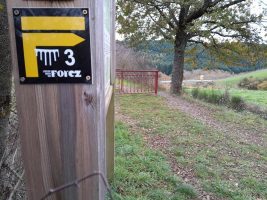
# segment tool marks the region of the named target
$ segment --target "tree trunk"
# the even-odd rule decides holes
[[[9,40],[7,16],[5,1],[6,0],[0,0],[1,7],[2,5],[4,9],[0,9],[0,159],[1,159],[3,152],[5,148],[5,142],[4,140],[6,135],[6,131],[9,113],[10,96],[11,84],[11,64],[9,46]]]
[[[185,50],[187,42],[187,38],[186,33],[182,31],[178,31],[176,35],[174,46],[174,58],[172,74],[171,91],[171,93],[177,94],[181,94],[182,90],[183,75],[184,65]]]

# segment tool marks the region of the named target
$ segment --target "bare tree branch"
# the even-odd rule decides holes
[[[75,181],[71,182],[68,183],[53,189],[50,189],[48,193],[43,197],[42,196],[41,200],[45,200],[46,199],[53,194],[64,190],[71,187],[75,186],[79,186],[78,185],[86,180],[91,178],[95,176],[100,176],[100,177],[108,191],[110,196],[110,199],[113,200],[112,193],[108,183],[103,173],[99,172],[95,172],[93,173],[88,175],[80,179],[76,179]]]
[[[218,8],[223,9],[224,9],[232,6],[245,1],[247,0],[236,0],[234,1],[233,1]]]
[[[189,11],[190,5],[182,5],[181,8],[179,16],[179,26],[184,26],[185,24],[185,20],[187,16]]]
[[[170,3],[167,4],[167,5],[169,12],[169,13],[171,17],[174,21],[177,27],[178,25],[179,27],[179,20],[176,18],[174,9],[172,9]]]
[[[160,27],[158,29],[165,39],[169,40],[173,39],[165,33],[162,29],[163,27],[159,24],[157,20],[155,19],[154,18],[150,13],[149,16],[154,23],[158,25],[156,26]],[[166,27],[167,31],[169,31],[171,30],[168,30]]]
[[[205,14],[212,3],[212,1],[210,0],[204,0],[203,6],[196,10],[195,10],[189,14],[190,15],[186,18],[185,22],[186,20],[186,23],[190,23],[194,20],[199,18]]]
[[[176,29],[177,28],[165,14],[160,8],[158,5],[154,5],[154,6],[158,11],[160,14],[165,20],[169,25],[171,28]]]
[[[245,35],[237,34],[224,34],[220,32],[215,31],[211,31],[212,34],[214,34],[218,35],[222,37],[226,37],[233,38],[242,37]]]

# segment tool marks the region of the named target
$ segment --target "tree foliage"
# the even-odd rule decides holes
[[[258,67],[262,68],[266,67],[267,55],[267,45],[265,44],[250,43],[249,45],[241,42],[236,41],[234,42],[229,42],[218,44],[218,48],[210,48],[211,55],[215,56],[217,60],[218,60],[225,63],[226,65],[231,66],[241,67],[246,66],[254,67],[258,66]]]
[[[168,0],[118,0],[117,6],[118,14],[117,18],[118,22],[118,32],[122,34],[133,42],[148,39],[156,39],[164,37],[166,39],[174,41],[177,30],[183,28],[189,38],[193,38],[192,41],[207,43],[215,43],[218,37],[228,38],[247,39],[258,39],[257,29],[252,27],[251,22],[255,23],[259,22],[262,16],[251,15],[250,6],[253,2],[249,0]]]
[[[189,42],[199,43],[205,46],[215,46],[219,42],[241,41],[244,42],[252,41],[258,43],[260,40],[259,31],[251,24],[260,23],[261,15],[255,15],[251,13],[250,8],[252,0],[117,0],[117,10],[118,32],[124,35],[125,39],[129,41],[133,44],[139,43],[146,40],[165,39],[174,43],[174,58],[172,74],[172,92],[180,94],[183,77],[183,70],[185,58],[185,49]]]

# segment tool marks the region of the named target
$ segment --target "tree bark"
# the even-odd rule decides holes
[[[176,34],[174,46],[174,57],[172,74],[171,91],[171,93],[178,94],[178,95],[181,94],[182,90],[183,75],[184,65],[185,50],[187,42],[187,36],[185,32],[183,31],[178,31]]]
[[[9,113],[10,96],[11,84],[11,64],[9,45],[9,40],[7,16],[5,0],[0,0],[0,3],[3,7],[3,9],[0,9],[0,159],[1,159],[3,152],[5,148],[5,142],[4,140],[6,135],[6,131]]]

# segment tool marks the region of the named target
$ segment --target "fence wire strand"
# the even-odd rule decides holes
[[[84,178],[76,179],[76,180],[65,184],[56,188],[52,189],[50,189],[48,193],[43,197],[39,200],[44,200],[51,196],[52,195],[68,188],[73,187],[78,187],[82,182],[86,181],[86,180],[96,176],[100,176],[100,177],[104,184],[108,192],[110,199],[111,200],[113,200],[112,192],[107,180],[106,179],[103,173],[99,172],[95,172],[88,175],[83,177]]]

